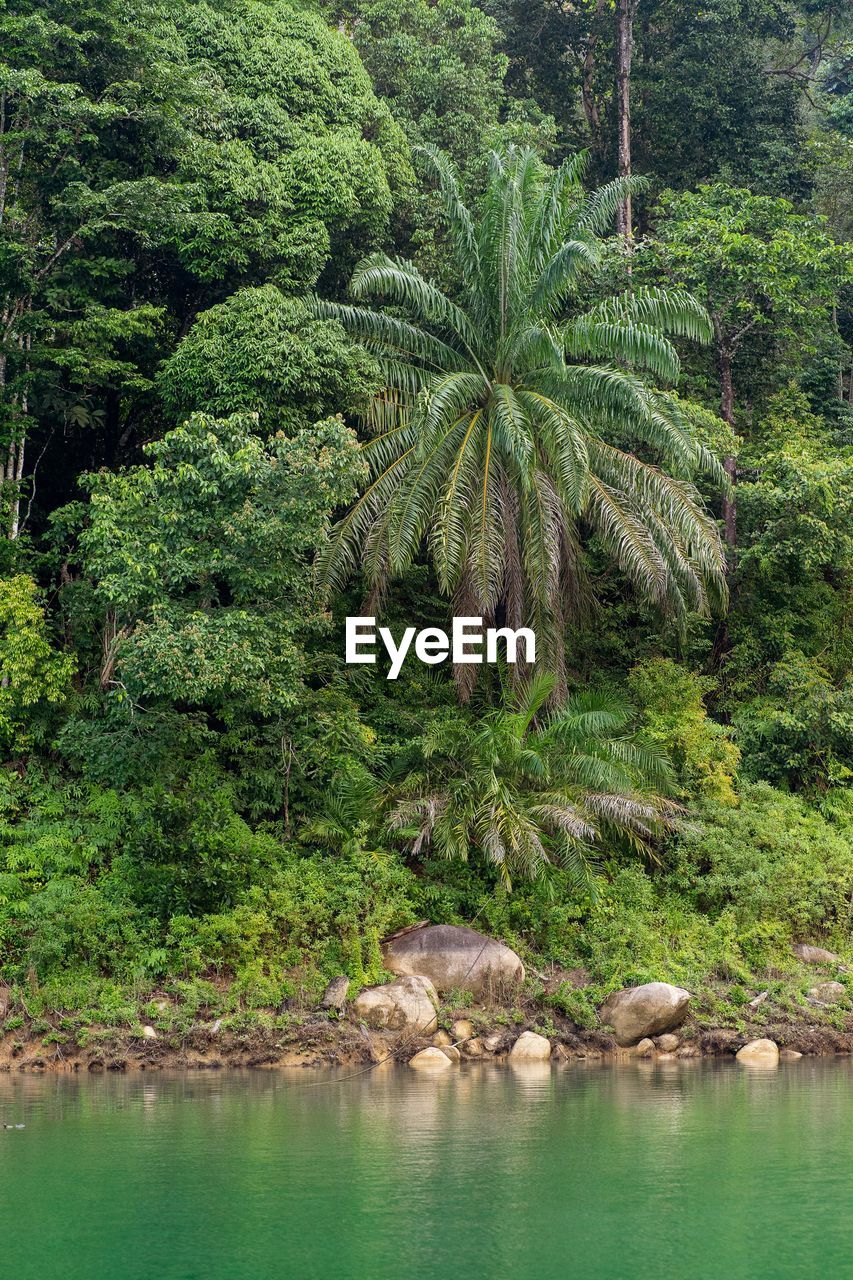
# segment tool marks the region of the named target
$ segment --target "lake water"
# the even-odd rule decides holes
[[[0,1274],[12,1280],[415,1280],[485,1277],[489,1280],[602,1280],[723,1277],[727,1280],[820,1280],[853,1277],[853,1063],[802,1060],[769,1072],[729,1062],[574,1066],[522,1074],[506,1068],[470,1066],[434,1079],[403,1067],[353,1074],[239,1072],[215,1074],[0,1078],[0,1121],[25,1123],[25,1130],[0,1131]]]

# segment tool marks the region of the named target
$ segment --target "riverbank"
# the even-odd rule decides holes
[[[0,1036],[0,1072],[46,1073],[187,1070],[367,1067],[389,1061],[407,1064],[418,1051],[437,1045],[457,1050],[461,1061],[505,1061],[519,1036],[528,1030],[549,1040],[552,1061],[622,1061],[636,1056],[669,1060],[733,1057],[751,1039],[771,1039],[782,1051],[807,1056],[853,1055],[853,1014],[844,1017],[842,1026],[829,1026],[818,1017],[799,1020],[750,1019],[737,1028],[714,1026],[692,1017],[672,1034],[629,1048],[620,1048],[608,1030],[581,1028],[568,1019],[535,1009],[471,1008],[445,1011],[437,1034],[409,1035],[366,1028],[347,1017],[337,1018],[322,1011],[277,1015],[269,1013],[193,1025],[177,1031],[90,1025],[72,1034],[58,1030],[63,1018],[56,1014],[52,1031],[23,1023]]]

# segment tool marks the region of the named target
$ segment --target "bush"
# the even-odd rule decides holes
[[[52,647],[47,632],[47,626],[36,583],[28,576],[21,574],[0,580],[0,750],[19,752],[28,749],[43,733],[46,712],[65,702],[75,665],[73,657],[58,652]]]
[[[667,658],[652,658],[635,666],[629,675],[629,686],[641,709],[643,725],[649,737],[663,749],[676,768],[685,797],[700,797],[726,804],[735,804],[734,782],[740,755],[726,728],[709,718],[703,698],[714,686],[714,681],[689,671]]]
[[[702,822],[678,841],[671,883],[688,894],[697,907],[714,915],[729,910],[742,927],[761,920],[773,929],[781,927],[789,936],[834,930],[849,935],[853,902],[853,827],[842,818],[833,823],[799,797],[780,792],[764,783],[744,786],[739,808],[709,806],[703,811]]]
[[[413,878],[391,855],[355,850],[348,855],[334,855],[289,853],[267,885],[251,887],[232,910],[195,919],[183,915],[171,919],[168,941],[176,968],[195,975],[210,968],[233,976],[246,988],[265,992],[261,1003],[275,1003],[271,996],[288,988],[288,971],[300,968],[308,981],[318,982],[337,973],[346,973],[356,985],[378,981],[384,969],[378,940],[392,929],[415,919],[409,896]]]

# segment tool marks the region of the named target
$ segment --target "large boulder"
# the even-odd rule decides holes
[[[773,1066],[779,1063],[779,1048],[775,1042],[766,1038],[760,1038],[749,1042],[739,1049],[736,1055],[737,1060],[748,1065]]]
[[[800,960],[810,964],[834,964],[838,962],[839,958],[837,954],[824,948],[809,944],[800,943],[793,945],[793,952]]]
[[[551,1056],[551,1045],[549,1039],[531,1031],[524,1031],[516,1041],[510,1052],[509,1058],[511,1063],[548,1062]]]
[[[428,977],[439,991],[465,990],[481,997],[500,992],[503,987],[520,985],[524,978],[524,967],[518,955],[504,944],[472,929],[446,925],[420,925],[389,937],[383,945],[384,963],[391,972],[404,976],[419,974]]]
[[[441,1048],[428,1047],[415,1054],[409,1061],[409,1066],[417,1070],[436,1071],[445,1071],[453,1065],[452,1061]]]
[[[373,1029],[428,1035],[437,1030],[437,1010],[438,998],[435,988],[429,978],[419,975],[411,975],[399,979],[393,983],[367,988],[360,992],[351,1007],[353,1016]]]
[[[667,983],[656,982],[625,989],[612,993],[599,1009],[599,1016],[602,1023],[613,1027],[617,1044],[621,1047],[633,1046],[645,1037],[652,1037],[674,1029],[682,1024],[686,1016],[691,995],[688,991]]]

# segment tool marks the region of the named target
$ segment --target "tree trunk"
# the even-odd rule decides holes
[[[607,0],[596,0],[595,12],[590,24],[589,36],[585,48],[582,69],[581,92],[581,101],[594,149],[600,155],[603,149],[603,143],[601,125],[601,112],[595,89],[596,55],[600,37],[599,21],[607,4]]]
[[[734,490],[737,472],[735,456],[730,455],[723,458],[723,465],[732,485],[732,493],[723,500],[723,511],[726,543],[733,554],[736,545],[737,537],[736,512],[736,498]],[[731,353],[723,347],[718,353],[721,394],[721,416],[730,426],[734,427],[734,400]]]
[[[18,345],[21,351],[27,353],[24,364],[22,389],[16,397],[20,418],[20,427],[16,438],[10,442],[6,463],[6,476],[10,489],[10,506],[8,530],[8,538],[13,541],[18,538],[20,531],[21,493],[27,435],[26,426],[28,407],[28,388],[30,336],[18,336]]]
[[[630,80],[633,39],[634,0],[617,0],[616,57],[617,141],[618,172],[620,177],[631,177],[631,167]],[[617,214],[617,232],[630,241],[632,234],[632,214],[631,199],[629,194],[620,204]]]

